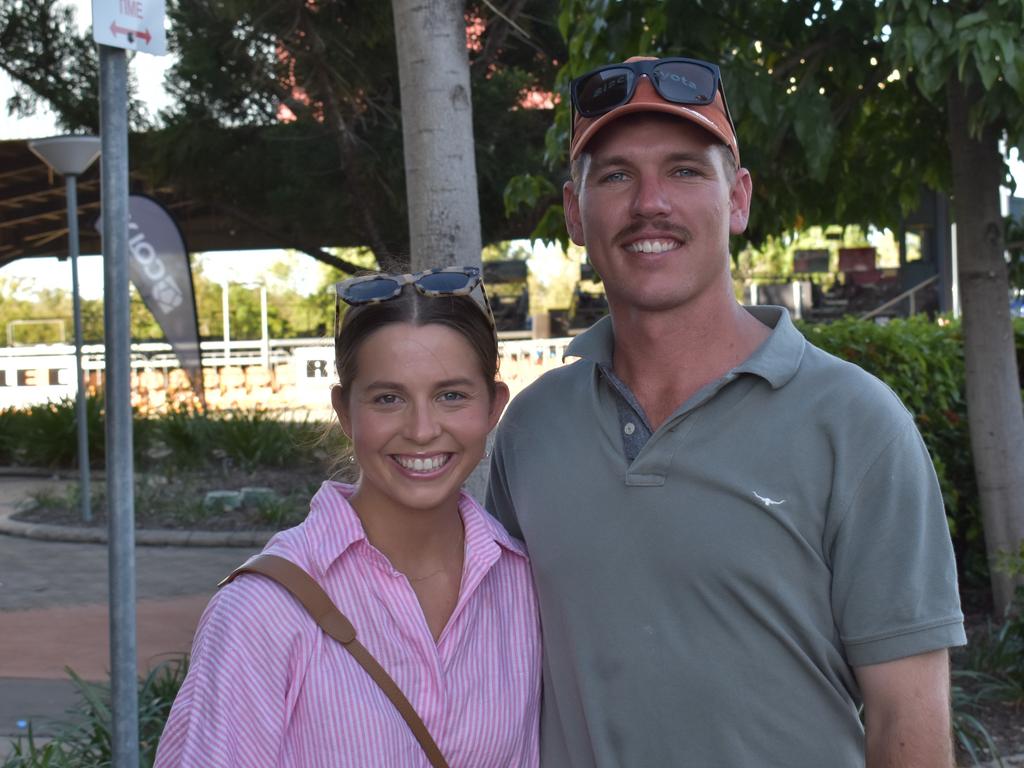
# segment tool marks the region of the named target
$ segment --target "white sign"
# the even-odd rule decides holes
[[[158,55],[165,55],[167,46],[164,26],[165,12],[165,0],[92,0],[93,22],[93,36],[95,41],[100,44]]]

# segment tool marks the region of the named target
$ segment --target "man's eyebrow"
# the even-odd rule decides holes
[[[682,151],[670,155],[666,158],[668,162],[674,163],[683,162],[698,163],[702,165],[711,165],[712,162],[707,152],[690,152]],[[633,160],[625,155],[618,154],[602,157],[592,157],[592,165],[597,168],[605,168],[611,166],[629,166],[633,164]]]

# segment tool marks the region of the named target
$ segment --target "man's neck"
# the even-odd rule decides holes
[[[701,388],[716,380],[748,358],[770,334],[770,329],[752,316],[730,296],[686,305],[667,312],[618,312],[612,307],[615,340],[613,369],[636,396],[653,428],[657,429],[678,407]]]

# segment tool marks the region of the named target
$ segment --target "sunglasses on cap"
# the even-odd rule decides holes
[[[492,328],[497,328],[485,291],[480,268],[470,266],[462,267],[453,266],[412,273],[396,274],[374,274],[350,278],[335,284],[337,297],[336,306],[335,335],[340,328],[340,301],[352,306],[382,303],[400,296],[405,286],[412,285],[418,293],[428,297],[471,296],[477,305],[486,316]]]
[[[671,57],[658,59],[642,60],[602,66],[571,81],[571,105],[582,118],[596,118],[618,107],[628,104],[634,96],[640,77],[646,75],[657,93],[667,102],[683,105],[709,105],[713,103],[717,92],[721,92],[724,110],[734,136],[735,130],[726,100],[719,67],[709,62],[681,57]]]

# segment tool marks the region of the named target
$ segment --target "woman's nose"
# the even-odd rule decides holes
[[[418,443],[426,443],[438,436],[441,431],[440,423],[435,410],[428,404],[415,405],[410,409],[407,424],[407,433],[409,438]]]

